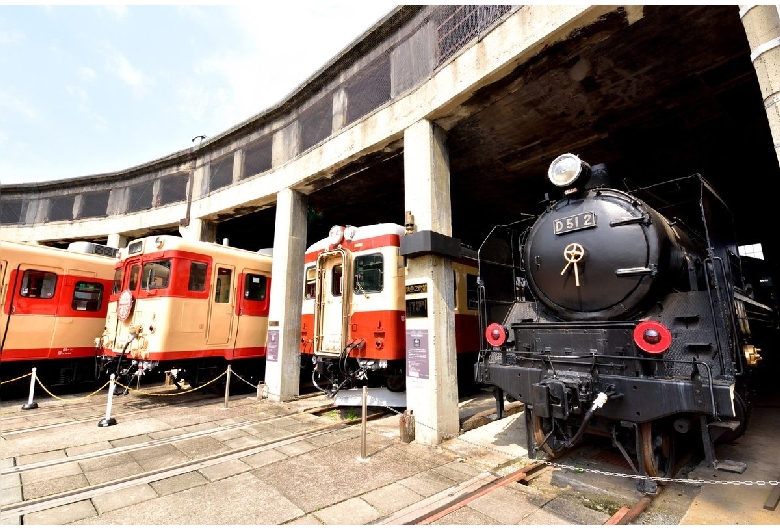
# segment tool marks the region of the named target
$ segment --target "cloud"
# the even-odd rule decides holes
[[[119,20],[122,20],[126,18],[128,14],[128,10],[127,6],[123,5],[115,5],[105,5],[99,6],[99,10],[108,12],[110,15]]]
[[[18,30],[11,30],[5,31],[0,31],[0,44],[11,44],[25,41],[25,34]]]
[[[152,79],[147,76],[139,69],[133,66],[125,56],[120,53],[110,49],[107,49],[102,52],[106,59],[106,66],[108,70],[122,81],[131,86],[138,95],[145,93],[148,88],[153,84]]]
[[[29,103],[23,99],[14,95],[4,91],[0,91],[0,109],[4,108],[16,113],[20,114],[31,120],[35,120],[39,118],[39,112]]]
[[[81,102],[85,103],[89,101],[89,96],[87,92],[83,88],[70,85],[66,85],[65,87],[67,94]]]
[[[84,81],[92,81],[96,79],[97,75],[95,71],[91,68],[83,66],[79,68],[77,72],[80,79]]]

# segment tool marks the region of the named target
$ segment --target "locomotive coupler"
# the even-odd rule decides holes
[[[559,371],[554,376],[546,378],[532,386],[531,398],[534,414],[540,417],[549,418],[567,419],[571,413],[581,413],[595,397],[596,385],[591,373]]]

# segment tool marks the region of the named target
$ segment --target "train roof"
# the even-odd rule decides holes
[[[355,233],[351,240],[356,241],[386,235],[396,235],[401,236],[405,234],[405,230],[403,226],[393,223],[379,223],[381,224],[368,225],[360,227],[355,227]],[[307,248],[306,253],[318,250],[327,250],[330,244],[329,238],[323,238]]]
[[[102,253],[88,252],[86,246],[64,249],[33,243],[0,240],[0,256],[5,261],[13,260],[28,263],[36,263],[40,260],[53,257],[59,260],[65,260],[71,263],[92,263],[111,266],[117,261],[115,257]]]
[[[272,262],[271,249],[261,249],[255,252],[219,244],[206,242],[186,240],[178,236],[162,235],[160,236],[149,236],[130,241],[126,247],[120,250],[119,259],[124,260],[131,256],[169,250],[185,251],[203,254],[216,258],[229,259],[242,259],[258,262]]]

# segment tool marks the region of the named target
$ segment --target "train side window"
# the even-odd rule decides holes
[[[129,279],[128,288],[130,291],[134,291],[138,284],[138,279],[140,272],[140,264],[134,264],[131,269]]]
[[[332,280],[331,284],[332,296],[341,296],[343,291],[342,279],[343,273],[342,265],[337,265],[333,267],[331,276]]]
[[[164,289],[168,287],[170,278],[171,264],[171,260],[162,260],[144,263],[141,279],[141,290],[160,289]]]
[[[355,258],[354,289],[354,293],[379,292],[383,291],[383,258],[382,254],[371,254]]]
[[[206,290],[206,277],[208,264],[201,262],[191,262],[188,286],[188,291],[197,291],[202,292]]]
[[[246,300],[253,301],[263,301],[266,299],[267,279],[265,276],[253,274],[247,274],[245,278],[244,297]]]
[[[316,294],[316,271],[315,267],[308,267],[305,272],[304,299],[313,299]]]
[[[76,281],[74,291],[71,308],[78,311],[98,311],[101,307],[103,295],[103,285],[96,282]]]
[[[123,275],[123,268],[117,268],[114,273],[114,276],[112,288],[112,294],[116,294],[121,291]]]
[[[32,298],[49,299],[53,298],[56,286],[57,276],[55,273],[35,270],[25,270],[20,287],[20,295],[24,297]]]
[[[470,274],[466,274],[466,283],[467,305],[467,309],[472,310],[478,310],[478,291],[477,276]]]
[[[214,303],[230,303],[230,296],[232,276],[232,270],[227,268],[218,268],[217,275]]]

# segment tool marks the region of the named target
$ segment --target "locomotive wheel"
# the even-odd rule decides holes
[[[665,477],[670,474],[674,463],[674,441],[672,437],[672,432],[668,429],[661,428],[659,424],[652,422],[646,422],[641,424],[639,429],[640,441],[639,447],[642,453],[642,459],[644,467],[644,471],[650,476]]]
[[[537,447],[546,453],[552,458],[556,458],[562,454],[566,448],[563,441],[555,437],[555,432],[548,437],[544,430],[544,419],[537,416],[532,414],[534,440]],[[547,426],[551,429],[554,428],[554,423],[552,426]],[[549,421],[554,422],[554,420]]]
[[[387,375],[386,379],[386,383],[387,389],[393,392],[403,392],[405,389],[406,378],[404,372],[399,374],[393,374]]]

